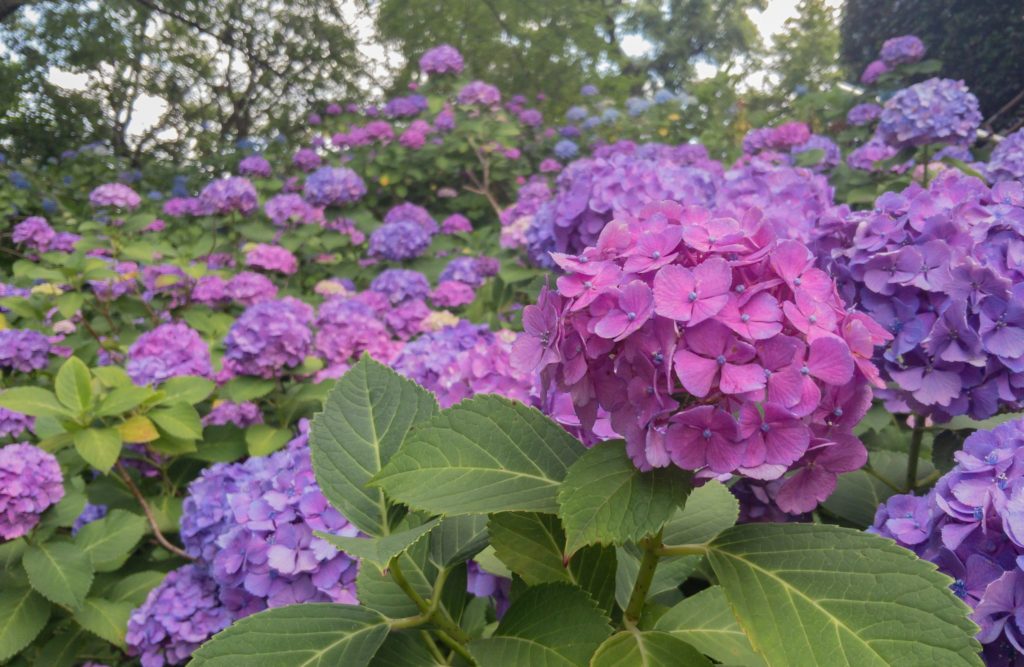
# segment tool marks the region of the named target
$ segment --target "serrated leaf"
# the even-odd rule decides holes
[[[647,600],[661,596],[667,597],[678,596],[678,588],[697,568],[701,560],[701,556],[673,556],[660,559],[648,592]],[[641,563],[642,553],[634,544],[615,548],[617,561],[615,597],[622,609],[626,607],[636,581]],[[675,603],[674,599],[668,603]]]
[[[244,376],[232,379],[228,382],[220,389],[219,394],[225,396],[230,400],[236,403],[240,403],[257,399],[262,397],[273,391],[276,385],[272,380],[265,380],[257,378]]]
[[[570,661],[554,650],[537,642],[516,637],[494,637],[486,639],[469,642],[468,649],[479,664],[489,667],[573,667],[581,664]]]
[[[869,464],[870,470],[863,469],[839,475],[834,493],[822,504],[827,511],[854,524],[865,528],[873,523],[875,512],[879,505],[898,492],[892,486],[902,487],[905,482],[907,465],[907,454],[885,450],[870,451]],[[918,463],[918,481],[925,479],[936,470],[931,462],[921,459]]]
[[[404,531],[394,533],[378,538],[360,538],[334,535],[319,531],[314,531],[317,536],[329,542],[334,546],[352,556],[374,565],[383,573],[386,569],[390,560],[394,557],[404,552],[430,532],[442,521],[439,517],[418,526]]]
[[[144,602],[149,592],[161,583],[166,576],[166,573],[157,571],[145,571],[132,574],[119,579],[115,585],[109,590],[108,596],[111,600],[128,602],[137,607]]]
[[[192,405],[202,402],[210,396],[216,387],[215,383],[205,378],[192,376],[179,376],[170,378],[160,385],[160,389],[166,394],[166,398],[161,403],[181,402]]]
[[[617,571],[617,553],[615,548],[592,545],[584,548],[575,553],[569,563],[569,570],[572,577],[572,582],[587,592],[594,601],[608,614],[612,614],[615,602]]]
[[[415,631],[403,631],[401,632],[390,632],[369,663],[370,667],[434,667],[439,664],[426,647],[420,634]]]
[[[100,382],[104,386],[109,388],[124,387],[131,386],[132,382],[130,378],[124,370],[117,366],[102,366],[92,369],[92,373]]]
[[[105,473],[109,471],[117,461],[122,449],[122,437],[120,431],[115,428],[88,428],[76,432],[73,437],[74,446],[79,455],[89,464],[95,468]]]
[[[5,586],[0,592],[0,662],[5,661],[19,652],[31,643],[46,625],[51,613],[51,603],[27,586]]]
[[[375,536],[386,535],[389,531],[385,497],[380,489],[367,487],[367,483],[394,455],[411,427],[426,420],[437,412],[436,400],[430,393],[365,355],[337,383],[328,395],[322,412],[314,417],[310,432],[310,445],[316,478],[327,499],[364,533]]]
[[[43,645],[36,657],[37,664],[49,667],[71,667],[76,661],[84,639],[85,631],[79,628],[73,627],[55,635]]]
[[[684,508],[675,511],[671,519],[665,524],[662,541],[667,545],[702,544],[709,541],[722,531],[734,525],[739,515],[739,504],[737,499],[723,484],[712,480],[693,491],[687,499]]]
[[[658,619],[653,629],[668,632],[690,644],[705,654],[724,664],[746,667],[764,667],[764,660],[755,653],[729,606],[721,586],[712,586],[678,603]]]
[[[419,610],[415,604],[390,576],[382,574],[375,568],[360,568],[356,581],[357,597],[362,604],[391,618],[399,618],[418,614]],[[399,565],[407,581],[425,600],[432,595],[433,583],[438,571],[428,559],[428,545],[424,542],[418,542],[398,559]]]
[[[57,399],[53,392],[37,387],[16,387],[2,391],[0,395],[0,406],[24,414],[36,417],[69,417],[70,413]]]
[[[489,537],[487,528],[488,518],[482,515],[468,515],[464,516],[447,517],[430,535],[430,558],[438,567],[445,567],[466,561],[474,556],[487,545]]]
[[[65,495],[45,516],[44,521],[60,527],[71,527],[83,510],[87,501],[84,491],[69,484],[65,488]]]
[[[72,543],[55,541],[31,546],[25,552],[22,563],[27,573],[30,585],[38,592],[51,601],[67,607],[76,608],[81,605],[92,585],[94,572],[89,556],[81,549]]]
[[[84,413],[92,404],[91,376],[88,367],[77,357],[71,356],[63,363],[56,375],[54,382],[54,387],[58,401],[76,414]]]
[[[590,662],[590,667],[674,667],[682,664],[688,667],[711,667],[712,663],[692,646],[668,633],[653,631],[638,632],[622,631],[607,640],[597,649]]]
[[[185,403],[176,403],[147,413],[148,417],[155,423],[158,428],[173,437],[188,440],[198,440],[202,438],[203,429],[200,418],[195,408]]]
[[[136,408],[151,397],[154,392],[149,388],[133,386],[121,386],[113,389],[101,400],[95,414],[100,417],[121,415]],[[141,440],[133,440],[129,442],[145,442]]]
[[[582,445],[562,428],[533,408],[495,395],[479,395],[446,410],[410,433],[401,449],[375,478],[373,483],[381,488],[392,498],[413,508],[437,514],[478,514],[511,511],[558,512],[557,491],[569,468],[585,451]]]
[[[133,443],[147,443],[155,441],[160,438],[160,434],[153,423],[147,417],[140,415],[135,415],[116,426],[124,442]]]
[[[771,664],[876,666],[905,664],[980,665],[980,644],[973,638],[978,629],[968,618],[969,608],[949,590],[950,578],[938,572],[934,564],[922,560],[888,540],[849,529],[817,524],[748,524],[727,529],[708,545],[708,558],[732,608],[755,649]]]
[[[75,537],[75,542],[90,559],[96,571],[105,572],[117,569],[127,558],[146,532],[147,527],[146,520],[140,516],[121,509],[115,509],[102,519],[84,525]]]
[[[81,627],[93,634],[107,641],[123,648],[128,619],[133,608],[131,604],[126,602],[117,602],[100,598],[86,598],[81,607],[74,613],[73,618]]]
[[[294,437],[289,429],[277,428],[262,424],[256,424],[246,428],[245,437],[248,453],[252,456],[266,456],[284,447]]]
[[[566,567],[566,558],[564,554],[565,535],[559,518],[552,514],[513,512],[490,515],[488,529],[495,554],[510,570],[518,575],[530,586],[552,582],[571,582],[571,576]]]
[[[690,488],[690,474],[674,466],[646,472],[639,471],[626,453],[623,440],[601,442],[585,453],[570,468],[558,493],[559,511],[567,536],[567,553],[572,553],[587,544],[622,545],[656,533],[685,500]]]
[[[212,638],[195,652],[190,663],[190,667],[261,667],[302,666],[306,667],[361,666],[368,664],[388,634],[387,621],[381,614],[361,606],[314,603],[309,603],[266,610],[242,619]]]

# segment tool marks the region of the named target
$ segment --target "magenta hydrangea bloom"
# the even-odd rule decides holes
[[[429,297],[432,303],[436,306],[444,308],[449,308],[459,307],[471,303],[475,298],[475,289],[470,285],[456,280],[440,281],[437,287],[430,292]]]
[[[293,193],[285,193],[269,198],[264,206],[265,213],[277,226],[284,227],[291,223],[308,224],[322,224],[325,220],[322,208],[310,205],[300,195]]]
[[[247,266],[268,271],[275,271],[287,275],[292,275],[298,271],[298,260],[292,252],[281,246],[260,243],[253,246],[246,251],[245,261]]]
[[[458,74],[462,72],[464,67],[463,59],[459,51],[453,46],[446,44],[441,44],[426,51],[421,57],[419,61],[420,70],[426,74]]]
[[[321,207],[338,206],[357,201],[366,194],[366,185],[362,178],[352,170],[344,167],[331,167],[327,166],[319,169],[308,176],[303,187],[303,195],[306,201],[315,206]]]
[[[163,324],[141,335],[129,348],[125,370],[136,385],[157,385],[170,378],[178,376],[195,376],[206,377],[211,373],[209,348],[198,332],[181,322]]]
[[[258,205],[258,196],[255,188],[247,178],[239,176],[213,180],[200,192],[199,201],[203,215],[225,215],[236,212],[247,215],[255,211]]]
[[[441,230],[443,234],[466,233],[472,232],[473,229],[470,220],[461,214],[456,213],[449,216],[442,221],[441,226]]]
[[[47,367],[51,346],[47,337],[37,331],[26,329],[5,329],[0,331],[0,367],[27,373]]]
[[[487,107],[493,107],[499,105],[502,97],[497,87],[482,81],[472,81],[464,86],[458,93],[457,100],[460,104],[471,105],[477,105]]]
[[[708,210],[665,202],[648,206],[636,216],[606,225],[596,244],[577,255],[555,255],[555,261],[568,273],[557,280],[557,293],[546,293],[539,303],[523,311],[524,332],[517,341],[514,358],[523,370],[534,360],[548,382],[571,396],[586,441],[609,427],[626,440],[627,451],[640,469],[676,465],[705,477],[735,473],[763,480],[782,479],[778,505],[787,512],[810,511],[834,489],[838,474],[861,467],[867,452],[851,430],[871,404],[870,381],[877,381],[866,359],[867,374],[857,362],[858,335],[868,335],[868,348],[890,336],[876,325],[869,328],[863,315],[848,315],[829,276],[814,267],[813,256],[801,242],[779,239],[768,224],[751,214],[739,221],[714,218]]]
[[[982,120],[978,100],[962,82],[949,79],[932,78],[899,91],[885,103],[877,130],[878,137],[888,144],[897,147],[918,146],[940,143],[948,144],[971,143]]]
[[[224,369],[237,375],[250,375],[267,378],[277,377],[286,370],[301,365],[312,350],[312,333],[309,326],[313,317],[313,310],[309,305],[290,297],[275,301],[263,301],[247,308],[231,327],[225,339]]]
[[[0,538],[11,540],[25,535],[37,525],[43,512],[64,497],[63,479],[60,467],[54,456],[28,443],[16,443],[0,448]]]
[[[479,341],[491,342],[495,335],[484,325],[476,325],[461,319],[457,324],[424,334],[414,340],[407,343],[391,364],[395,370],[435,393],[442,393],[441,378],[451,364],[465,351],[476,346]]]
[[[130,187],[121,183],[108,183],[99,186],[92,190],[89,195],[90,203],[96,207],[107,206],[124,210],[133,210],[141,204],[141,197]]]
[[[925,46],[919,38],[913,35],[904,35],[886,40],[883,44],[880,51],[880,59],[889,67],[895,67],[901,65],[914,63],[920,61],[925,55]]]
[[[245,306],[249,306],[275,299],[277,295],[277,288],[270,279],[263,275],[254,272],[246,271],[233,276],[227,283],[224,289],[224,296]]]
[[[56,233],[44,217],[36,216],[31,216],[14,225],[12,232],[12,241],[17,244],[24,244],[40,252],[45,252],[56,237]]]
[[[270,163],[261,155],[248,155],[239,162],[238,169],[239,176],[253,176],[261,178],[269,178],[272,174],[272,169]]]
[[[459,353],[439,375],[437,397],[443,409],[478,394],[497,394],[529,405],[536,402],[538,392],[535,381],[538,377],[535,373],[517,368],[511,362],[512,344],[516,335],[508,331],[496,332],[494,338],[482,337],[471,347]]]
[[[847,300],[887,329],[895,337],[876,360],[887,380],[891,381],[890,408],[897,412],[913,412],[944,421],[963,413],[982,420],[995,414],[1003,406],[1017,410],[1024,402],[1024,386],[1019,380],[1024,365],[1024,266],[1012,259],[1024,245],[1024,188],[1018,183],[1003,183],[990,190],[984,183],[952,169],[941,172],[925,189],[915,183],[901,193],[887,193],[878,199],[873,210],[851,213],[819,228],[818,250]]]
[[[333,367],[357,358],[365,351],[378,361],[387,362],[396,354],[399,346],[392,339],[386,324],[379,318],[371,307],[359,300],[338,297],[325,301],[320,307],[316,322],[317,330],[315,341],[316,351]]]
[[[889,72],[890,68],[881,60],[875,60],[867,65],[861,75],[860,82],[867,85],[873,85],[883,75]]]
[[[781,150],[788,150],[805,143],[811,138],[811,130],[804,122],[785,122],[773,128],[762,128],[751,130],[744,138],[742,145],[744,153],[753,154],[766,149]]]

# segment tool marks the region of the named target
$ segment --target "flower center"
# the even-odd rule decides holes
[[[706,428],[705,428],[702,433],[702,437],[705,439],[709,439],[712,437],[712,433],[710,429]]]
[[[805,376],[809,375],[809,368],[805,365],[801,367],[800,372],[801,374]]]
[[[802,279],[799,277],[795,277],[797,278],[794,278],[793,282],[795,286],[801,286],[802,284]]]
[[[691,291],[688,295],[688,301],[693,302],[697,300],[698,296],[696,291]]]
[[[760,427],[760,429],[763,433],[767,433],[769,432],[771,428],[769,424],[767,423],[762,423]]]
[[[632,322],[636,319],[637,315],[634,311],[630,311],[626,313],[627,320],[628,320]]]
[[[750,314],[745,314],[741,315],[741,322],[745,323],[749,322],[750,318]]]
[[[726,363],[726,359],[723,355],[719,355],[716,359],[716,361],[720,366],[725,364]]]
[[[817,319],[816,315],[811,315],[808,319],[809,323],[813,325],[814,324],[816,324],[818,317]]]
[[[661,255],[660,251],[653,251],[651,254],[651,258],[655,260],[660,259]]]
[[[588,280],[583,283],[584,287],[587,289],[592,289],[594,286],[593,282]]]

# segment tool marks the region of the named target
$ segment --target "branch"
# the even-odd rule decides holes
[[[115,467],[120,477],[140,505],[154,533],[155,538],[159,544],[169,551],[181,557],[190,560],[194,559],[183,550],[172,543],[164,536],[152,511],[143,495],[134,482],[122,463],[118,462]]]

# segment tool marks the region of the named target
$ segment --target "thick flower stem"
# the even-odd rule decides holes
[[[455,623],[440,602],[440,597],[447,574],[447,570],[441,570],[430,601],[425,600],[412,586],[405,577],[399,564],[399,560],[396,556],[391,561],[388,568],[392,578],[396,583],[416,605],[420,610],[425,621],[430,623],[438,628],[437,638],[461,656],[472,665],[477,664],[464,646],[471,638]]]
[[[912,420],[914,425],[908,457],[906,481],[906,487],[908,492],[914,492],[917,485],[917,476],[918,464],[925,426],[925,421],[923,417],[919,415],[913,415]]]
[[[624,612],[624,621],[628,629],[635,627],[640,619],[651,584],[659,562],[659,551],[661,547],[661,533],[659,532],[655,537],[642,539],[640,544],[643,549],[643,555],[640,566],[630,599]]]

